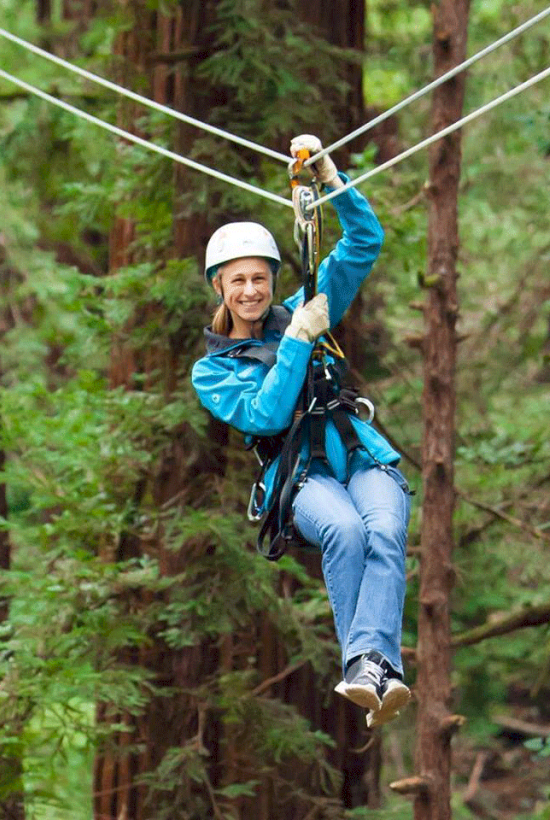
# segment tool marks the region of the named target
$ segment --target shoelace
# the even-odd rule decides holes
[[[366,658],[361,658],[361,673],[366,673],[370,676],[374,678],[378,686],[381,687],[385,677],[385,673],[383,669],[377,664],[373,661]]]

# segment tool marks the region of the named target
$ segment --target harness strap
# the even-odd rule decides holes
[[[310,424],[310,460],[314,459],[321,460],[328,464],[325,448],[326,413],[323,407],[315,408],[311,411]]]
[[[328,408],[330,416],[346,448],[347,454],[347,478],[349,478],[350,464],[353,453],[359,449],[365,449],[359,438],[347,412],[340,405],[333,409]]]
[[[359,449],[365,449],[350,419],[350,413],[357,413],[355,402],[358,392],[353,388],[343,388],[337,393],[333,379],[319,368],[310,363],[302,397],[309,406],[298,412],[282,446],[278,468],[274,481],[275,491],[271,505],[266,514],[257,539],[257,548],[261,555],[272,561],[278,560],[286,551],[291,543],[296,540],[296,532],[293,525],[292,504],[297,491],[303,486],[312,460],[320,460],[330,467],[325,447],[326,418],[332,420],[346,449],[348,476],[352,454]],[[309,456],[299,475],[298,470],[302,446],[306,435],[309,440]],[[264,546],[267,537],[269,546]],[[321,375],[313,371],[321,371]]]
[[[294,480],[299,461],[302,441],[302,434],[308,413],[303,413],[296,417],[286,437],[281,451],[279,463],[274,483],[276,487],[281,487],[280,491],[276,492],[272,503],[266,515],[260,530],[257,541],[257,549],[259,553],[269,560],[273,561],[277,560],[285,553],[292,538],[293,532],[291,509],[294,494],[297,488]],[[264,544],[265,539],[269,534],[269,545],[265,549]]]
[[[310,456],[310,461],[314,459],[318,459],[328,464],[325,447],[326,418],[328,401],[331,396],[328,381],[323,374],[321,378],[314,372],[320,368],[314,368],[310,363],[312,401],[310,407],[311,414],[309,428]]]

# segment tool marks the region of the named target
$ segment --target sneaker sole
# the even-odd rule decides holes
[[[376,712],[381,708],[382,704],[379,697],[373,689],[369,687],[348,684],[342,680],[335,688],[336,692],[350,700],[357,705],[363,708],[369,709]]]
[[[407,705],[411,697],[410,689],[404,684],[396,684],[387,692],[383,698],[381,708],[377,711],[367,713],[366,721],[369,728],[387,723],[397,717],[400,713],[400,709]]]
[[[381,714],[381,709],[377,712],[367,712],[366,718],[367,728],[371,729],[389,722],[396,718],[400,715],[400,711],[394,711]]]

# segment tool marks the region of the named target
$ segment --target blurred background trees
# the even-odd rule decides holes
[[[254,217],[272,227],[285,258],[281,293],[298,285],[291,212],[115,139],[3,82],[0,88],[2,431],[7,509],[2,558],[0,796],[6,817],[46,820],[157,820],[410,817],[413,808],[386,785],[413,772],[415,707],[382,731],[368,733],[361,712],[331,694],[339,671],[330,613],[315,556],[295,554],[272,566],[254,554],[255,531],[244,522],[253,465],[238,435],[206,419],[189,386],[189,368],[202,351],[202,330],[213,304],[202,283],[201,258],[209,233],[226,219]],[[457,635],[550,600],[547,404],[548,400],[549,244],[546,213],[550,151],[547,83],[543,83],[468,126],[463,136],[460,218],[457,391],[455,547],[450,629]],[[365,15],[352,2],[296,4],[241,0],[199,3],[6,2],[1,15],[4,28],[159,101],[283,152],[296,132],[318,132],[326,144],[431,80],[432,19],[426,5],[372,0]],[[410,539],[409,584],[404,640],[409,680],[414,684],[422,491],[420,479],[422,360],[417,346],[426,273],[427,157],[420,153],[363,186],[387,231],[383,253],[341,333],[355,370],[377,405],[379,422],[405,454],[404,468],[417,492]],[[452,707],[469,719],[455,743],[451,800],[455,817],[544,818],[548,810],[543,731],[548,725],[548,628],[544,624],[457,648],[452,665]],[[236,176],[286,194],[285,167],[123,101],[2,40],[0,67],[111,122]],[[479,106],[548,65],[550,35],[545,22],[471,69],[466,86],[465,112]],[[429,134],[429,98],[334,155],[339,166],[358,174]],[[533,2],[472,3],[468,53],[476,51],[540,10]],[[327,252],[338,231],[328,205]]]

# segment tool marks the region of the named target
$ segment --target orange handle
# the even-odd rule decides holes
[[[295,187],[300,183],[297,177],[301,170],[302,170],[303,164],[310,156],[309,150],[304,148],[298,150],[292,170],[291,187]]]

